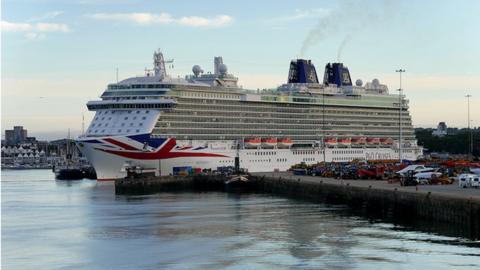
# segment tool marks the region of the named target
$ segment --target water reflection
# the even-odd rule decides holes
[[[351,214],[350,210],[344,207],[314,204],[283,198],[257,194],[195,193],[165,193],[140,196],[115,196],[112,183],[108,183],[85,180],[66,183],[55,181],[51,175],[43,172],[2,173],[2,267],[6,269],[250,269],[369,269],[373,268],[418,269],[480,269],[478,242],[458,238],[419,232],[389,223],[373,223],[368,220]]]

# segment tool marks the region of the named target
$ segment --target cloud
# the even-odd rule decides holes
[[[70,31],[69,27],[65,24],[49,23],[37,23],[33,24],[29,23],[14,23],[5,21],[1,21],[0,26],[1,30],[7,32],[68,32]]]
[[[61,32],[65,33],[70,31],[69,27],[65,24],[53,23],[46,23],[42,22],[34,23],[14,23],[6,21],[0,21],[0,28],[2,32],[26,32],[25,38],[29,40],[34,40],[43,39],[46,37],[45,32]]]
[[[276,17],[266,20],[267,23],[272,24],[283,23],[295,21],[312,18],[321,18],[328,15],[331,11],[330,9],[322,8],[317,8],[315,9],[311,9],[307,10],[301,9],[296,9],[293,14],[285,16]]]
[[[208,17],[190,16],[176,18],[171,15],[167,13],[154,14],[150,13],[95,13],[93,14],[87,14],[86,16],[96,20],[111,21],[118,21],[129,22],[134,23],[139,25],[162,24],[175,24],[196,27],[221,27],[225,26],[229,24],[233,21],[233,18],[227,15],[219,15],[214,17],[206,18]]]
[[[33,22],[49,20],[53,19],[65,13],[62,11],[50,11],[52,12],[48,12],[40,16],[31,18],[26,22]]]
[[[28,32],[30,33],[25,34],[25,37],[30,40],[34,40],[43,39],[47,36],[46,35],[42,33]]]
[[[27,23],[12,23],[5,21],[1,21],[0,24],[1,31],[6,32],[13,32],[30,31],[34,28],[33,27],[31,24]]]

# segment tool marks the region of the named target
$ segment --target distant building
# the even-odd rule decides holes
[[[13,145],[25,143],[27,142],[27,130],[22,127],[24,126],[13,126],[15,127],[11,130],[5,130],[5,141],[6,145]]]
[[[433,131],[432,134],[434,136],[442,137],[446,135],[447,135],[447,126],[445,122],[439,122],[439,123],[436,130]]]

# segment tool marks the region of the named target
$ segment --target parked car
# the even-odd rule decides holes
[[[419,173],[416,173],[414,176],[415,181],[417,181],[417,183],[421,185],[425,185],[430,184],[432,179],[436,179],[442,176],[442,173],[436,172],[423,172]]]

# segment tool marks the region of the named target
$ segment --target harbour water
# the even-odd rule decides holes
[[[364,218],[352,215],[346,207],[308,203],[275,196],[256,194],[237,195],[213,192],[203,193],[166,193],[138,196],[115,196],[113,183],[88,180],[74,181],[55,181],[50,170],[36,170],[14,171],[2,171],[2,269],[373,269],[480,269],[480,243],[465,239],[422,232],[383,222],[372,222]]]

